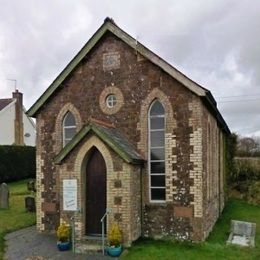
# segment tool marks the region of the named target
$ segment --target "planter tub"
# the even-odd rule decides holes
[[[121,254],[122,250],[122,246],[121,245],[118,247],[107,247],[107,252],[110,256],[117,257]]]
[[[70,242],[59,242],[61,241],[57,242],[57,246],[60,251],[65,251],[70,249]]]

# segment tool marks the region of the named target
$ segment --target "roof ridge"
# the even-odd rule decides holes
[[[115,25],[116,25],[116,24],[113,18],[111,17],[107,17],[104,19],[104,23],[109,22]]]

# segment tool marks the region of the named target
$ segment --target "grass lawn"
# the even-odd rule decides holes
[[[260,205],[256,206],[247,204],[247,203],[240,200],[231,199],[225,209],[222,216],[218,221],[213,231],[206,242],[197,244],[193,243],[184,243],[167,241],[141,240],[137,241],[132,247],[124,252],[120,259],[126,260],[129,259],[139,260],[147,259],[151,260],[156,259],[168,260],[177,259],[183,259],[187,260],[192,259],[198,259],[202,260],[207,259],[260,259]],[[9,184],[10,190],[10,209],[0,209],[0,259],[3,259],[4,245],[4,234],[35,224],[35,213],[26,213],[24,206],[24,197],[29,194],[26,187],[27,180],[21,181]],[[256,237],[256,248],[245,248],[234,246],[226,246],[225,244],[229,234],[230,224],[231,219],[241,220],[255,222],[257,226]]]
[[[151,260],[156,259],[168,260],[179,259],[183,259],[187,260],[192,259],[201,259],[199,260],[209,259],[260,259],[260,205],[256,206],[248,204],[240,200],[233,200],[235,199],[229,201],[221,217],[218,221],[206,242],[197,244],[193,243],[184,243],[168,241],[140,240],[135,243],[131,248],[125,251],[120,259],[127,260],[127,259],[138,260],[143,260],[147,259]],[[256,223],[257,230],[256,233],[256,248],[249,248],[233,246],[227,246],[225,244],[229,234],[230,224],[231,219],[247,221]]]
[[[28,180],[21,181],[8,184],[10,191],[9,209],[0,209],[0,259],[2,259],[4,251],[4,238],[5,234],[31,225],[35,224],[35,213],[26,213],[25,208],[24,197],[29,194],[31,194],[27,192],[27,187],[26,185]]]

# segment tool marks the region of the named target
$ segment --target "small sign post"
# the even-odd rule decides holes
[[[70,179],[66,180],[63,180],[63,210],[66,211],[74,211],[74,215],[71,219],[72,233],[72,249],[74,253],[75,251],[75,222],[75,213],[78,209],[77,200],[77,179]]]

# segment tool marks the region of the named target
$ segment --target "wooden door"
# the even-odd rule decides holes
[[[104,214],[106,210],[106,167],[104,159],[101,153],[95,148],[91,152],[87,165],[86,170],[86,235],[101,235],[102,231],[102,226],[100,221]],[[105,232],[106,230],[106,224],[105,226]]]

